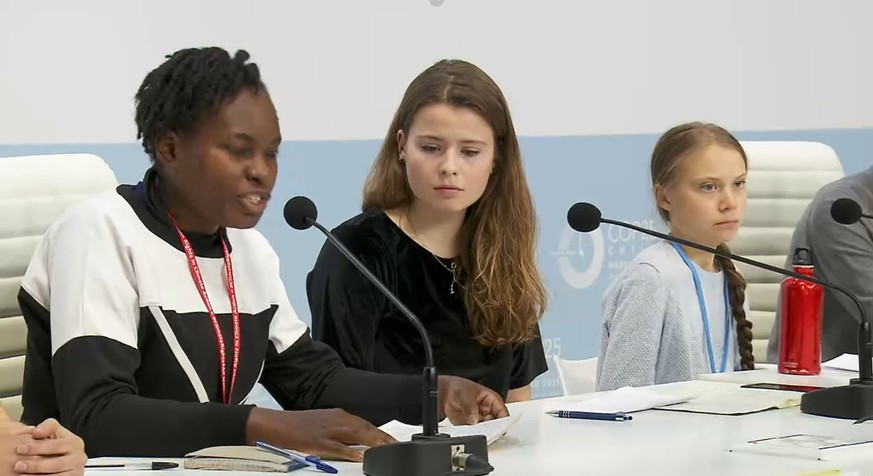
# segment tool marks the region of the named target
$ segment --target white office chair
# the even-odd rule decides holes
[[[844,176],[843,169],[834,150],[827,145],[811,142],[747,141],[742,143],[748,157],[749,169],[747,182],[748,202],[745,220],[737,236],[729,245],[732,252],[782,268],[790,252],[789,248],[792,235],[797,221],[818,190],[824,185]],[[748,281],[747,296],[751,312],[748,318],[753,324],[753,353],[757,362],[765,362],[767,357],[767,347],[774,320],[782,276],[738,263],[737,267]]]
[[[597,358],[593,358],[581,360],[564,360],[553,354],[552,359],[556,375],[564,396],[574,395],[586,393],[590,393],[595,391],[595,385],[597,362]]]
[[[59,155],[31,156],[0,158],[0,403],[14,420],[20,418],[22,410],[20,398],[26,345],[26,329],[17,300],[20,283],[37,244],[48,227],[69,206],[117,186],[117,178],[101,158],[87,154],[64,154]]]

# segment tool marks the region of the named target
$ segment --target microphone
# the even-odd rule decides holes
[[[858,332],[859,357],[859,377],[851,380],[849,385],[822,389],[805,393],[801,398],[801,412],[830,417],[856,420],[873,414],[873,355],[873,345],[870,338],[870,325],[864,308],[857,296],[840,286],[816,278],[803,275],[693,242],[620,221],[602,218],[600,210],[590,203],[579,202],[570,207],[567,214],[568,224],[576,231],[589,232],[598,228],[601,223],[615,225],[704,251],[758,268],[819,285],[838,292],[850,298],[858,309],[861,319]]]
[[[847,225],[857,223],[862,217],[867,218],[873,218],[873,216],[863,213],[859,204],[855,201],[849,198],[840,198],[833,203],[830,210],[832,218],[839,223]]]
[[[831,207],[831,215],[834,220],[840,224],[849,225],[856,223],[862,218],[873,218],[873,216],[863,213],[860,205],[855,201],[849,198],[842,198],[835,200]],[[855,424],[862,423],[873,419],[873,414],[857,419]],[[864,344],[859,341],[860,346]]]
[[[410,474],[440,476],[449,472],[460,475],[488,475],[494,468],[488,465],[487,441],[484,435],[453,437],[438,432],[438,376],[434,362],[431,342],[421,320],[410,310],[324,226],[317,222],[317,207],[308,197],[297,196],[288,200],[284,208],[284,217],[287,224],[296,230],[305,230],[311,227],[317,228],[337,249],[346,258],[401,311],[419,333],[423,343],[425,355],[424,380],[422,399],[422,433],[413,435],[411,442],[397,442],[367,449],[364,453],[363,470],[367,476],[401,476]],[[484,461],[487,468],[479,467],[467,468],[457,465],[453,457],[458,452],[475,455],[474,460]]]

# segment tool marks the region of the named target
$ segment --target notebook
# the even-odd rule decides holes
[[[519,420],[521,414],[510,415],[510,416],[480,423],[473,425],[462,425],[456,426],[447,421],[439,425],[439,431],[454,437],[478,435],[484,435],[489,445],[496,441],[507,433],[510,428]],[[398,441],[411,441],[412,435],[423,432],[421,426],[408,425],[395,420],[381,426],[380,429],[393,437]]]
[[[694,384],[698,392],[697,396],[684,402],[667,406],[660,406],[656,409],[723,415],[742,415],[774,409],[788,408],[800,405],[800,400],[803,394],[802,392],[778,391],[763,389],[742,388],[740,384],[721,382],[707,382],[701,381]]]
[[[247,471],[264,472],[288,472],[307,467],[304,463],[294,461],[253,446],[221,446],[207,448],[188,454],[183,465],[184,469],[203,470]]]

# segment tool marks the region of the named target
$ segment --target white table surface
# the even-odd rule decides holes
[[[495,468],[494,475],[552,475],[557,474],[674,476],[679,475],[791,476],[838,468],[862,475],[873,475],[873,452],[853,452],[848,460],[845,455],[834,461],[817,461],[790,457],[728,452],[730,447],[753,439],[802,433],[839,437],[873,437],[873,422],[854,426],[851,421],[825,418],[801,413],[798,407],[741,416],[725,416],[654,410],[635,413],[632,422],[617,422],[559,419],[543,414],[558,401],[586,398],[579,396],[529,401],[510,405],[510,412],[523,415],[506,435],[489,447],[490,461]],[[725,376],[706,376],[708,380],[739,380],[738,383],[773,382],[789,377],[784,383],[796,383],[801,379],[810,385],[847,380],[851,376],[828,374],[818,377],[780,376],[774,369],[765,369]],[[345,475],[362,475],[361,464],[332,462]],[[87,475],[130,476],[132,471],[89,470]],[[216,472],[180,470],[160,472],[184,473],[188,476],[215,476]],[[300,475],[319,473],[309,468],[292,473]]]

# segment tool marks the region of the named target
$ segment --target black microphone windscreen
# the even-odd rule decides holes
[[[831,205],[831,215],[834,220],[842,224],[852,224],[858,222],[862,215],[862,210],[859,204],[855,201],[849,198],[839,198]]]
[[[300,230],[304,230],[312,226],[311,221],[317,220],[317,209],[314,203],[308,198],[304,196],[297,196],[288,200],[284,208],[284,218],[290,227]]]
[[[601,220],[601,212],[595,205],[585,202],[573,204],[568,211],[567,216],[568,224],[575,230],[581,232],[591,232],[599,227]]]

